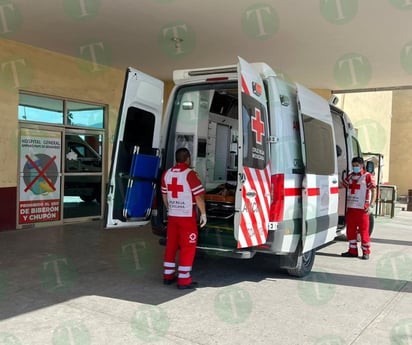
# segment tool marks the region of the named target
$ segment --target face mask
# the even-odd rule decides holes
[[[360,173],[361,171],[361,167],[357,166],[353,167],[353,172],[356,173]]]

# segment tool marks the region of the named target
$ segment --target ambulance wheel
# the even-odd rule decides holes
[[[297,277],[303,277],[310,273],[314,263],[316,252],[314,249],[310,251],[309,251],[298,256],[297,263],[296,267],[287,269],[289,275]]]

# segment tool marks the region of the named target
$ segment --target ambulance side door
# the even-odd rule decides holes
[[[126,72],[124,88],[113,145],[112,156],[107,195],[106,228],[139,226],[147,224],[150,219],[151,205],[154,194],[151,186],[155,187],[155,182],[158,172],[160,134],[163,104],[163,94],[164,86],[163,82],[137,70],[129,67]],[[139,214],[143,212],[143,217]]]
[[[239,131],[238,146],[238,182],[235,209],[234,230],[238,248],[243,248],[256,246],[266,243],[268,231],[270,196],[270,169],[268,139],[269,135],[267,104],[263,82],[258,73],[244,60],[239,57],[238,72]]]
[[[302,153],[305,171],[302,184],[302,237],[303,253],[311,250],[331,241],[335,238],[338,221],[338,171],[335,151],[336,147],[332,118],[329,105],[323,98],[297,83],[297,96]]]

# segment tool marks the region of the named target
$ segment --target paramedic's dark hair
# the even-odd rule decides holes
[[[362,157],[355,157],[352,159],[352,163],[364,164],[364,161]]]
[[[180,148],[176,151],[175,155],[175,159],[177,163],[184,163],[190,156],[190,151],[186,148]]]

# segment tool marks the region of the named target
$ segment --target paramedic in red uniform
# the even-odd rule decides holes
[[[177,287],[180,289],[192,289],[196,287],[197,283],[192,281],[191,274],[192,265],[194,260],[198,235],[196,219],[196,204],[199,209],[201,214],[200,221],[200,227],[203,227],[207,221],[205,207],[204,196],[205,190],[195,171],[190,168],[191,162],[191,158],[189,150],[185,148],[179,148],[175,153],[176,165],[166,171],[162,176],[161,189],[163,201],[168,211],[167,240],[164,258],[164,284],[168,285],[176,281],[176,255],[178,250],[180,250],[177,270]]]
[[[361,246],[363,254],[362,259],[366,260],[369,259],[370,251],[369,222],[369,216],[375,204],[376,198],[376,186],[373,175],[365,171],[363,158],[355,156],[352,160],[353,171],[343,180],[342,184],[347,190],[347,213],[346,215],[347,237],[349,244],[349,250],[341,255],[344,257],[358,257],[357,230],[359,228],[361,239]]]

